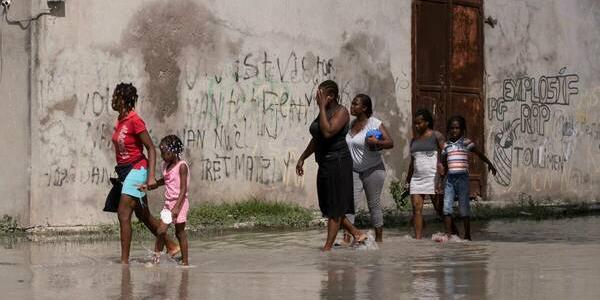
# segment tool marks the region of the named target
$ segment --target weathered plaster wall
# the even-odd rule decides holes
[[[497,20],[497,25],[493,28],[485,24],[485,44],[487,96],[486,116],[487,124],[487,152],[499,169],[499,176],[489,180],[492,199],[516,199],[523,194],[528,197],[557,199],[600,200],[600,79],[598,75],[600,71],[600,2],[593,0],[561,1],[555,0],[532,0],[524,1],[498,0],[486,1],[485,15]]]
[[[0,23],[0,104],[2,111],[0,137],[1,144],[0,153],[2,164],[0,175],[0,194],[2,198],[0,202],[0,217],[5,214],[16,217],[20,224],[27,226],[29,222],[29,182],[30,178],[29,167],[29,134],[30,130],[29,107],[29,94],[30,32],[28,28],[22,28],[16,23],[8,23],[3,14]],[[10,20],[18,19],[30,13],[30,4],[27,1],[13,5],[8,15]]]
[[[311,158],[305,178],[298,178],[294,172],[295,161],[310,139],[306,129],[316,114],[314,95],[316,83],[332,77],[340,84],[343,104],[348,105],[355,92],[367,92],[375,101],[375,112],[391,130],[397,146],[384,154],[390,180],[403,177],[409,160],[406,139],[410,134],[411,1],[379,1],[376,6],[363,1],[219,1],[186,0],[164,1],[67,1],[65,18],[45,17],[31,24],[32,33],[3,24],[3,55],[10,54],[10,59],[3,60],[1,100],[7,111],[1,138],[10,142],[0,149],[7,170],[26,170],[2,173],[0,191],[17,199],[0,201],[0,212],[19,216],[24,224],[89,224],[114,220],[114,216],[101,211],[115,159],[110,140],[116,115],[109,106],[114,86],[122,81],[135,83],[139,92],[138,112],[144,117],[155,143],[165,134],[175,133],[183,137],[193,177],[192,201],[230,201],[254,196],[293,202],[316,208],[315,178],[316,166]],[[494,28],[485,24],[486,106],[486,153],[499,167],[501,175],[489,178],[489,199],[513,200],[523,196],[598,200],[600,137],[597,109],[600,105],[599,63],[600,37],[599,3],[591,0],[566,1],[518,0],[485,1],[485,15],[498,20]],[[161,201],[161,192],[150,194],[155,209]],[[391,204],[386,188],[385,204]],[[32,77],[27,69],[31,60]]]
[[[309,141],[308,126],[318,112],[314,98],[315,86],[324,79],[333,78],[340,84],[343,104],[348,105],[352,96],[358,92],[368,93],[374,98],[376,115],[385,121],[395,140],[396,148],[384,155],[390,179],[402,176],[407,164],[406,138],[410,127],[407,122],[410,113],[410,1],[381,1],[375,6],[364,1],[201,1],[185,0],[163,1],[67,1],[65,18],[47,18],[38,23],[35,34],[37,60],[33,101],[36,108],[32,124],[32,223],[37,224],[87,224],[110,220],[115,217],[101,211],[115,159],[110,140],[116,115],[110,108],[110,99],[115,85],[122,81],[135,83],[140,97],[138,110],[145,120],[155,143],[165,134],[176,133],[183,138],[192,173],[191,196],[192,203],[223,200],[228,201],[254,196],[293,202],[306,206],[317,207],[315,185],[316,166],[311,158],[304,179],[295,175],[296,160]],[[152,192],[151,199],[155,206],[162,201],[160,192]],[[385,200],[389,205],[390,197],[386,190]]]

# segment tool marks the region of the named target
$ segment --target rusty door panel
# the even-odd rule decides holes
[[[450,95],[449,105],[453,115],[457,114],[465,117],[467,124],[467,136],[473,139],[480,149],[484,150],[484,118],[482,101],[483,71],[482,30],[481,7],[460,5],[455,1],[452,5],[452,17],[450,54],[451,60],[449,70],[448,91]],[[483,162],[472,155],[470,165],[470,191],[472,195],[484,195],[486,174]]]
[[[418,67],[416,70],[416,75],[417,83],[421,85],[428,85],[441,87],[446,71],[446,65],[448,54],[448,46],[445,42],[448,38],[448,33],[444,30],[439,30],[437,26],[431,26],[430,20],[436,20],[438,25],[444,27],[448,26],[448,21],[447,4],[434,2],[421,2],[416,5],[416,51],[416,59]],[[437,45],[435,48],[429,45]]]
[[[466,6],[470,6],[481,7],[483,1],[481,0],[453,0],[452,3],[454,4]]]
[[[415,17],[413,43],[414,52],[413,69],[415,81],[413,85],[413,111],[423,108],[425,108],[432,112],[434,119],[434,124],[438,124],[443,123],[446,116],[441,112],[445,111],[447,70],[447,63],[449,55],[448,46],[449,32],[446,30],[441,30],[436,26],[431,26],[431,20],[435,20],[441,26],[445,27],[449,26],[448,4],[439,2],[416,2],[414,11]],[[432,48],[431,45],[438,45]]]
[[[413,5],[413,88],[412,108],[414,112],[420,108],[426,108],[433,112],[435,123],[434,129],[446,133],[446,120],[453,115],[461,115],[467,119],[467,135],[473,139],[480,149],[484,149],[484,132],[483,89],[483,39],[482,0],[414,0]],[[471,195],[483,195],[485,191],[486,171],[482,162],[474,158],[471,162],[470,177]]]
[[[415,111],[419,109],[425,108],[432,112],[434,120],[435,129],[440,130],[439,126],[445,123],[446,109],[445,102],[442,97],[442,93],[439,91],[421,91],[415,102],[415,106],[413,108]]]
[[[451,64],[450,67],[450,85],[458,87],[473,88],[479,89],[482,85],[482,70],[483,66],[482,61],[480,44],[481,38],[478,24],[480,16],[479,15],[479,8],[453,5],[452,24]]]

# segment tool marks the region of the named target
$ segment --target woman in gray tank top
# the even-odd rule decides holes
[[[424,200],[426,196],[430,197],[436,211],[440,215],[442,206],[441,198],[436,193],[436,183],[443,172],[443,167],[439,163],[438,154],[442,149],[444,142],[443,136],[440,132],[433,130],[433,118],[430,112],[425,109],[420,109],[415,113],[413,121],[416,135],[410,142],[411,160],[407,176],[406,183],[409,187],[413,212],[412,218],[415,230],[415,239],[422,239],[423,219],[422,213]]]

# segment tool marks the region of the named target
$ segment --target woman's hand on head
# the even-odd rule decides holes
[[[317,105],[321,108],[325,107],[327,104],[327,96],[324,95],[321,89],[317,89],[316,98]]]
[[[299,176],[303,176],[304,174],[303,166],[304,160],[300,159],[301,160],[298,160],[296,167],[296,174]]]

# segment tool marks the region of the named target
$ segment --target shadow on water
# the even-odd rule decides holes
[[[437,243],[427,239],[417,241],[407,235],[407,230],[386,230],[384,241],[377,250],[359,250],[355,248],[339,248],[327,254],[319,251],[325,237],[325,230],[248,232],[198,238],[190,241],[190,268],[183,268],[164,256],[159,265],[151,265],[148,253],[152,241],[135,241],[132,245],[132,260],[129,266],[118,265],[119,241],[33,243],[21,240],[0,240],[0,289],[6,299],[63,299],[68,298],[107,299],[357,299],[594,299],[600,292],[600,261],[596,258],[600,250],[600,217],[548,221],[495,221],[477,225],[473,233],[476,240],[472,242]],[[427,229],[428,236],[442,228],[432,223]]]

